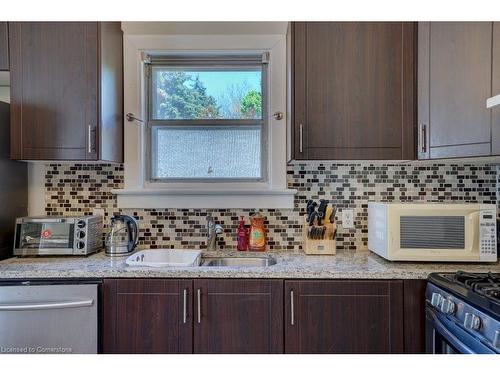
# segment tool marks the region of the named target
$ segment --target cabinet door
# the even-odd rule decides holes
[[[9,69],[9,61],[8,40],[8,23],[6,22],[0,22],[0,71],[8,71]]]
[[[93,160],[97,159],[98,97],[98,24],[94,22],[24,22],[9,24],[11,64],[11,155],[12,159]]]
[[[492,96],[500,95],[500,22],[493,22],[493,43],[492,86]],[[492,155],[500,155],[500,106],[498,105],[491,109],[492,113]]]
[[[419,144],[419,155],[421,159],[432,158],[461,157],[491,155],[491,115],[485,104],[487,98],[491,96],[492,62],[492,22],[431,22],[419,24],[419,123],[421,140]]]
[[[109,279],[104,281],[103,312],[103,353],[192,353],[192,281],[188,280],[134,279]]]
[[[279,280],[226,280],[194,280],[195,299],[194,348],[194,353],[283,353],[283,283]]]
[[[403,351],[403,297],[401,281],[285,281],[285,353],[399,353]]]
[[[425,353],[425,292],[427,281],[425,280],[403,280],[404,292],[404,352],[407,354],[421,354]]]
[[[296,159],[413,159],[415,151],[415,65],[414,61],[415,43],[415,24],[399,22],[301,22],[294,24],[293,32],[294,122],[295,130],[294,146]]]

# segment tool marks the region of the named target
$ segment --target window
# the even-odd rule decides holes
[[[208,32],[194,35],[158,35],[124,34],[124,110],[145,121],[125,122],[124,187],[113,191],[117,196],[117,207],[125,209],[164,208],[252,208],[293,208],[295,190],[287,188],[287,132],[289,119],[287,115],[287,73],[286,22],[281,33],[269,35],[231,34],[213,35]],[[244,105],[222,105],[222,98],[230,97],[232,87],[246,81],[243,92],[247,99]],[[180,101],[175,93],[211,96],[216,100],[201,100],[193,105],[193,101]],[[163,80],[174,77],[174,73],[185,79],[182,85],[165,86]],[[180,91],[169,92],[165,90],[176,86]],[[284,116],[270,116],[280,111]]]
[[[147,69],[148,139],[148,163],[149,181],[154,182],[163,182],[183,180],[196,181],[265,181],[267,177],[267,79],[267,54],[247,55],[224,56],[150,56]]]

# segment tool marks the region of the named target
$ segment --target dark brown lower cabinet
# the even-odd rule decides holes
[[[192,331],[193,327],[192,304],[192,280],[160,279],[106,279],[104,283],[103,304],[103,353],[192,353]]]
[[[424,295],[426,282],[421,280],[303,280],[239,279],[105,279],[103,293],[103,335],[102,352],[107,353],[359,353],[422,353],[424,349]]]
[[[194,341],[194,353],[283,353],[283,280],[254,280],[204,279],[194,281],[195,304]]]
[[[427,281],[425,280],[403,280],[404,290],[404,351],[408,354],[421,354],[425,353],[425,292]]]
[[[403,282],[399,280],[393,281],[285,281],[285,353],[402,353],[404,349],[403,320]]]

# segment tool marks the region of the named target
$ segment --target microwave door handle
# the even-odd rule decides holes
[[[431,321],[433,329],[437,331],[443,338],[462,353],[467,354],[475,354],[473,350],[467,346],[448,330],[446,326],[442,323],[433,311],[427,308],[426,314],[427,312],[428,317]]]
[[[479,229],[479,223],[480,211],[474,211],[470,213],[468,215],[470,222],[472,228],[478,227]],[[469,253],[472,253],[474,248],[474,244],[478,244],[479,247],[480,245],[480,230],[473,230],[472,233],[473,237],[468,250]]]

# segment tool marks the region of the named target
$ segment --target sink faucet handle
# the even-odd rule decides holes
[[[215,222],[212,216],[207,216],[207,229],[210,230],[214,228],[215,224]]]
[[[221,225],[217,224],[214,227],[215,233],[218,234],[222,234],[223,232],[223,227]]]

